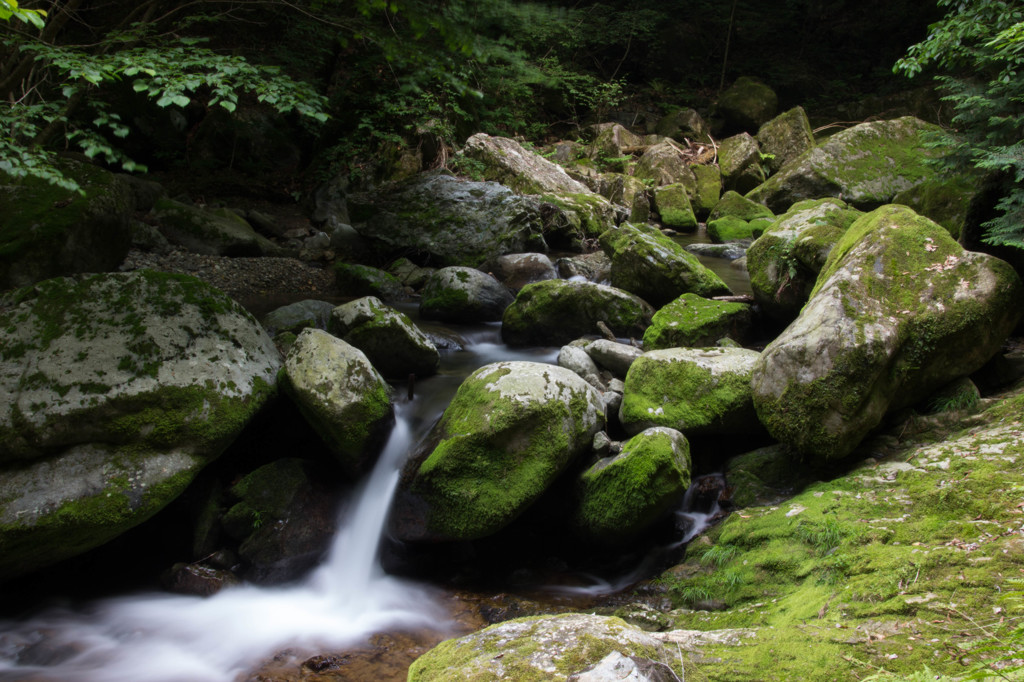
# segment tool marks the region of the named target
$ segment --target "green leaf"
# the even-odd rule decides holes
[[[233,113],[236,109],[236,105],[234,102],[226,100],[222,100],[217,103],[229,112]]]
[[[188,106],[191,102],[190,98],[186,96],[182,95],[177,95],[172,98],[172,102],[176,105],[180,107],[184,107]]]

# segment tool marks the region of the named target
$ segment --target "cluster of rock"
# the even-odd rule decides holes
[[[371,465],[394,421],[391,383],[434,374],[451,340],[426,333],[391,303],[416,291],[421,319],[455,323],[502,322],[501,337],[509,346],[560,346],[558,365],[499,361],[468,376],[436,426],[404,466],[389,525],[393,537],[411,544],[455,543],[489,538],[514,523],[562,482],[571,482],[561,521],[548,530],[611,546],[642,536],[677,506],[690,483],[692,460],[717,465],[713,453],[690,451],[693,439],[746,437],[755,442],[777,441],[806,461],[823,463],[846,457],[892,411],[914,404],[984,366],[1019,321],[1020,278],[1001,260],[964,250],[955,240],[969,196],[935,206],[916,201],[931,178],[919,140],[931,125],[909,118],[859,124],[818,145],[800,108],[778,115],[764,97],[741,98],[742,82],[721,103],[723,117],[746,131],[716,143],[694,111],[667,116],[662,135],[641,137],[614,123],[595,127],[589,145],[564,144],[551,150],[560,166],[508,139],[474,134],[461,153],[459,166],[476,180],[433,171],[363,194],[326,189],[317,210],[324,231],[300,241],[258,233],[261,217],[199,208],[167,199],[151,186],[81,167],[87,197],[55,200],[50,188],[11,183],[0,197],[6,243],[0,265],[0,392],[0,580],[96,547],[148,518],[178,495],[268,404],[287,400],[305,418],[349,480]],[[232,485],[211,522],[234,540],[251,580],[290,578],[317,561],[332,523],[323,463],[287,458],[257,469]],[[334,264],[339,291],[355,300],[340,305],[310,300],[275,311],[260,322],[221,293],[192,278],[149,272],[61,275],[114,270],[124,257],[133,211],[148,210],[153,229],[136,228],[136,240],[225,255],[329,254],[336,250],[392,264],[387,272],[349,262]],[[744,248],[754,301],[737,301],[723,280],[668,235],[697,229],[704,220],[711,239]],[[785,329],[761,352],[747,348],[757,316]],[[174,579],[179,588],[207,592],[210,582],[194,566]],[[470,656],[477,643],[444,644],[468,671],[484,664]],[[657,647],[641,641],[619,658],[658,659]],[[412,669],[411,679],[436,679],[430,656]],[[216,581],[230,580],[231,557],[209,567]],[[575,249],[580,255],[550,260],[551,249]],[[220,549],[209,540],[196,543],[211,557]],[[598,646],[591,664],[613,652]],[[315,518],[316,533],[298,521]]]

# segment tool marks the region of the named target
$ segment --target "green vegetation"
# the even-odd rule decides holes
[[[931,72],[955,113],[950,122],[952,127],[931,135],[931,146],[950,150],[941,161],[941,166],[951,172],[973,167],[990,174],[1002,197],[996,207],[998,214],[983,224],[985,242],[1024,248],[1024,147],[1024,123],[1020,104],[1024,95],[1024,83],[1017,73],[1024,64],[1024,6],[1016,0],[938,0],[938,5],[949,9],[946,17],[932,25],[927,39],[910,47],[905,56],[897,62],[893,70],[911,77],[926,70]]]

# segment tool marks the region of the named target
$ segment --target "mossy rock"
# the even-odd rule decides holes
[[[208,209],[186,204],[167,198],[160,198],[155,201],[151,214],[158,223],[160,231],[169,242],[198,254],[240,257],[251,257],[276,255],[280,252],[277,246],[257,233],[245,219],[229,209]]]
[[[333,267],[336,287],[342,295],[357,297],[371,296],[384,300],[396,300],[405,297],[405,292],[400,282],[391,274],[382,270],[368,266],[345,263],[336,263]]]
[[[23,573],[97,547],[150,517],[182,492],[200,470],[219,455],[274,393],[280,357],[268,336],[252,316],[225,295],[192,277],[144,271],[47,280],[0,297],[0,394],[7,399],[0,402],[0,579]]]
[[[606,232],[600,238],[601,247],[612,261],[611,285],[630,292],[657,306],[664,305],[686,292],[708,297],[731,294],[729,288],[720,278],[680,245],[662,234],[657,230],[627,223]]]
[[[775,220],[775,215],[765,206],[746,198],[740,193],[730,190],[725,193],[709,214],[709,220],[714,220],[724,217],[731,216],[748,222],[758,219],[764,219]]]
[[[697,221],[687,193],[686,186],[677,183],[656,188],[653,193],[655,206],[663,226],[686,232],[696,231]]]
[[[757,434],[761,432],[753,406],[749,379],[759,355],[756,351],[739,348],[673,348],[646,352],[633,363],[625,380],[625,389],[619,417],[626,433],[634,434],[655,426],[671,427],[688,435],[718,434],[722,435]]]
[[[767,316],[786,323],[793,320],[807,301],[832,248],[846,230],[862,213],[850,207],[839,199],[828,198],[798,202],[770,226],[747,250],[747,268],[755,300]]]
[[[699,347],[715,345],[719,339],[727,336],[738,342],[743,342],[749,334],[752,322],[752,313],[749,304],[734,302],[714,301],[691,294],[684,294],[655,313],[651,325],[644,334],[643,343],[646,350],[682,347]]]
[[[568,369],[533,362],[501,362],[482,367],[467,378],[420,450],[407,462],[392,509],[390,527],[396,538],[405,541],[427,542],[471,540],[486,537],[506,526],[538,499],[569,465],[589,448],[594,435],[604,427],[604,407],[596,390]]]
[[[943,152],[926,147],[927,136],[939,128],[911,116],[893,120],[863,123],[835,134],[822,144],[810,150],[767,179],[764,184],[747,194],[748,198],[766,205],[775,212],[784,211],[798,201],[836,196],[860,210],[871,210],[892,201],[896,195],[910,189],[935,175],[929,159]]]
[[[642,335],[655,311],[651,306],[636,296],[616,288],[590,282],[548,280],[528,285],[521,290],[513,303],[505,310],[501,330],[502,338],[509,346],[544,345],[560,346],[582,336],[602,333],[597,323],[602,322],[617,335],[625,337]]]
[[[690,166],[693,180],[691,185],[686,177],[680,181],[687,186],[693,210],[699,220],[706,220],[711,211],[720,201],[722,190],[722,178],[721,171],[717,165],[711,164],[695,164]]]
[[[384,377],[400,380],[412,375],[422,378],[431,376],[437,372],[441,357],[434,344],[412,321],[407,315],[384,304],[377,298],[371,296],[358,299],[334,308],[331,313],[327,330],[362,351],[370,362]]]
[[[86,272],[115,271],[127,254],[131,241],[130,220],[134,206],[131,186],[116,176],[95,166],[63,159],[58,166],[59,170],[79,183],[86,196],[36,178],[12,179],[0,170],[0,290],[25,286],[49,278]]]
[[[288,352],[281,377],[281,387],[292,399],[307,421],[321,437],[340,463],[350,474],[360,472],[371,466],[394,422],[394,417],[389,385],[360,350],[322,330],[307,328],[302,331]]]
[[[960,240],[971,203],[980,193],[984,183],[978,172],[967,172],[950,177],[929,177],[919,184],[895,195],[891,203],[907,205],[918,213],[931,219],[946,228],[954,239]]]
[[[604,543],[617,543],[635,539],[669,511],[678,505],[690,484],[690,447],[682,433],[669,428],[655,427],[636,435],[623,444],[619,454],[598,461],[581,474],[578,483],[578,499],[575,514],[575,525],[585,537]]]
[[[726,216],[712,220],[707,223],[707,233],[712,242],[718,244],[737,242],[750,242],[764,231],[764,223],[755,224],[734,216]]]
[[[855,221],[832,250],[808,302],[794,322],[766,348],[753,374],[754,400],[760,418],[775,438],[818,462],[847,456],[869,432],[878,426],[887,411],[913,404],[938,388],[981,367],[997,351],[1020,317],[1019,299],[1024,290],[1016,273],[1004,262],[987,255],[964,251],[941,226],[903,206],[887,205]]]
[[[756,137],[763,156],[763,164],[769,174],[776,173],[784,166],[815,146],[814,136],[807,115],[803,108],[798,106],[783,113],[762,125],[758,131]]]
[[[551,680],[564,680],[595,665],[612,652],[662,663],[672,668],[679,678],[692,682],[700,682],[707,679],[695,664],[672,647],[618,618],[585,614],[562,614],[553,616],[538,616],[514,619],[456,639],[446,640],[416,660],[409,669],[408,682],[446,682],[455,679],[471,682],[494,682],[511,679],[521,682],[547,682]]]
[[[406,181],[385,186],[371,192],[348,195],[347,203],[353,225],[370,250],[382,258],[392,259],[397,255],[414,254],[418,262],[439,266],[477,266],[487,259],[504,254],[546,249],[543,237],[545,220],[537,197],[518,196],[510,189],[495,182],[474,182],[456,178],[441,172],[419,173]]]
[[[812,480],[813,472],[800,462],[785,445],[775,444],[736,456],[729,460],[724,473],[733,492],[731,501],[735,506],[740,508],[778,503]]]
[[[766,174],[762,164],[762,156],[756,139],[747,133],[742,133],[725,139],[721,143],[718,150],[719,158],[719,166],[722,176],[722,185],[725,190],[732,190],[744,194],[754,189],[764,182]]]
[[[740,77],[720,96],[715,108],[715,114],[723,120],[727,129],[731,131],[745,131],[753,133],[775,116],[778,105],[778,97],[770,87],[754,78]]]
[[[266,314],[261,321],[263,325],[271,335],[287,332],[296,334],[306,327],[326,329],[330,314],[335,305],[326,301],[307,299],[280,307]]]
[[[491,275],[472,268],[453,266],[438,270],[429,277],[422,291],[420,302],[420,314],[422,318],[453,322],[466,322],[470,323],[500,320],[506,309],[514,300],[512,293]]]
[[[483,179],[498,182],[520,194],[587,194],[591,191],[586,186],[570,177],[562,167],[525,148],[513,139],[478,133],[467,139],[460,153],[480,164]]]

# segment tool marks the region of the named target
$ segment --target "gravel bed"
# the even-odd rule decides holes
[[[313,298],[332,299],[337,296],[333,274],[329,269],[292,258],[272,257],[239,258],[203,255],[181,251],[162,254],[131,250],[121,267],[122,271],[145,269],[192,275],[221,290],[247,307],[255,300],[275,300]]]

